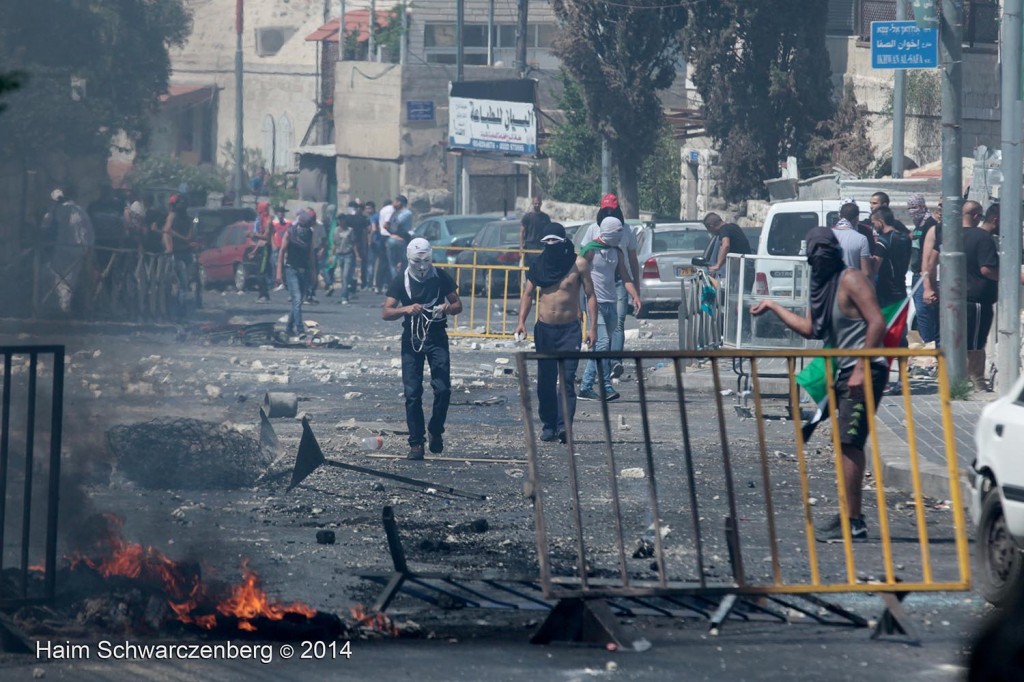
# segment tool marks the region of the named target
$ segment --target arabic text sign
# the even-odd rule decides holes
[[[536,143],[536,123],[534,103],[456,97],[452,96],[449,103],[449,147],[500,152],[514,154],[535,154],[537,150]]]
[[[408,122],[433,122],[435,118],[435,109],[433,101],[427,101],[411,100],[406,102],[406,117]]]
[[[914,21],[877,21],[871,23],[871,66],[875,69],[925,69],[938,67],[938,32],[936,28],[919,28]]]

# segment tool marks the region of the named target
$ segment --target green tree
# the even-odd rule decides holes
[[[548,191],[551,198],[569,203],[594,204],[599,203],[601,183],[601,139],[588,121],[588,115],[582,89],[563,68],[561,72],[562,92],[557,101],[563,120],[553,131],[545,150],[561,169]]]
[[[765,196],[764,180],[778,176],[779,162],[792,155],[807,167],[809,143],[819,124],[832,118],[832,108],[829,58],[824,44],[828,4],[819,0],[721,0],[690,4],[690,18],[685,30],[688,58],[693,68],[693,81],[702,98],[706,128],[720,151],[722,193],[731,201]]]
[[[26,75],[25,85],[7,99],[10,107],[0,122],[0,155],[25,159],[57,149],[73,155],[107,155],[114,135],[121,130],[134,142],[144,134],[149,116],[166,90],[170,70],[169,47],[182,45],[191,31],[191,16],[183,0],[34,0],[30,2],[0,2],[0,71],[20,71]]]
[[[560,37],[555,41],[554,51],[581,86],[590,124],[601,135],[607,139],[618,169],[620,201],[626,218],[638,216],[640,171],[644,161],[656,148],[664,119],[658,91],[669,88],[673,83],[681,50],[679,32],[687,20],[686,4],[663,4],[656,0],[622,0],[616,4],[600,0],[552,0],[552,7],[560,25]]]
[[[680,145],[675,139],[670,125],[666,125],[661,129],[656,150],[645,159],[640,173],[639,190],[640,206],[655,215],[677,219],[681,211],[680,193],[681,189],[681,156]]]
[[[819,124],[817,134],[812,137],[808,150],[809,156],[815,161],[815,165],[827,173],[836,163],[862,177],[866,174],[876,161],[875,150],[868,137],[868,114],[867,107],[858,103],[852,83],[847,82],[844,88],[842,97],[832,118]]]

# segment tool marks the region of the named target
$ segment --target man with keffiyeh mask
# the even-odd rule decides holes
[[[543,227],[540,240],[544,250],[532,263],[527,274],[527,282],[520,302],[518,324],[515,330],[517,336],[526,337],[526,325],[536,292],[540,292],[538,303],[538,320],[533,329],[536,351],[540,353],[579,351],[582,335],[580,320],[580,288],[586,293],[589,327],[587,335],[588,345],[594,345],[597,334],[598,309],[587,260],[577,256],[563,226],[557,223],[549,223]],[[578,360],[538,360],[537,387],[539,414],[543,425],[541,440],[566,442],[566,424],[572,425],[576,407],[575,380]],[[559,391],[565,393],[568,413],[564,413]]]
[[[845,264],[839,242],[833,231],[825,227],[816,227],[807,234],[807,255],[811,269],[810,310],[807,317],[803,317],[769,299],[762,300],[750,309],[755,317],[771,310],[788,327],[806,338],[824,340],[826,347],[849,350],[882,347],[886,325],[869,280],[860,270]],[[838,407],[837,421],[843,457],[843,473],[851,534],[853,541],[867,540],[867,527],[862,516],[861,501],[865,464],[864,447],[869,431],[864,394],[864,362],[858,358],[834,358],[836,372],[834,386]],[[888,376],[888,365],[883,357],[871,359],[871,376],[875,407],[880,402]],[[819,527],[817,539],[821,541],[842,541],[841,519],[838,514]]]
[[[410,449],[407,457],[411,460],[423,460],[425,436],[429,436],[429,450],[436,454],[443,452],[443,435],[451,394],[449,341],[446,330],[447,316],[460,314],[463,307],[454,281],[448,273],[436,269],[432,262],[432,247],[426,239],[416,238],[410,241],[406,250],[407,266],[390,282],[381,316],[388,321],[403,319],[403,332],[401,342],[402,374]],[[422,404],[424,359],[429,364],[431,376],[430,384],[434,395],[431,419],[425,427]]]
[[[907,201],[907,208],[915,228],[911,233],[912,247],[910,267],[912,278],[913,299],[919,334],[924,343],[937,342],[939,317],[937,303],[924,303],[924,286],[917,286],[924,273],[924,263],[923,259],[925,239],[931,229],[939,224],[928,210],[924,196],[919,193],[910,196]]]

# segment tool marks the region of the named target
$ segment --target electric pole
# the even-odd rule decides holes
[[[339,42],[337,58],[337,62],[341,62],[344,61],[345,44],[345,24],[346,0],[340,0],[339,7]]]
[[[941,73],[942,175],[943,206],[940,291],[940,332],[941,344],[949,365],[950,380],[953,384],[966,378],[966,280],[964,245],[962,222],[962,67],[963,5],[962,0],[942,0],[939,28]]]
[[[464,17],[465,11],[464,0],[457,0],[456,5],[456,81],[461,82],[464,78],[464,46],[463,42],[464,36]],[[456,152],[453,179],[453,212],[461,215],[464,199],[464,191],[463,180],[464,162],[463,151]]]
[[[517,17],[516,40],[516,69],[521,79],[526,76],[527,69],[527,48],[528,26],[528,0],[517,0]]]
[[[234,154],[235,172],[234,177],[235,207],[241,207],[244,184],[243,151],[243,62],[242,47],[244,0],[236,0],[236,41],[235,64],[235,145]]]
[[[894,75],[893,104],[893,117],[891,174],[892,178],[902,178],[903,174],[904,158],[905,125],[906,116],[905,107],[905,77],[906,71],[902,69],[896,69]],[[906,11],[905,0],[896,0],[896,21],[902,21],[906,19]]]
[[[1005,394],[1014,384],[1021,371],[1019,354],[1021,346],[1020,330],[1021,290],[1020,280],[1022,239],[1021,203],[1022,183],[1022,89],[1021,76],[1022,40],[1022,0],[1003,0],[1000,49],[1001,69],[1001,168],[1003,179],[1001,187],[1000,216],[1001,247],[999,277],[999,295],[997,317],[997,380],[999,393]]]

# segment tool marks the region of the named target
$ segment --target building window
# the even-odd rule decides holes
[[[454,64],[456,60],[456,29],[454,24],[427,23],[424,27],[424,45],[425,61],[432,63]],[[463,43],[464,63],[468,65],[485,65],[487,57],[487,24],[466,24],[464,28]],[[557,27],[552,24],[528,24],[527,49],[550,49],[557,33]],[[516,24],[495,24],[492,42],[494,50],[514,51],[516,44]]]
[[[276,134],[276,163],[279,169],[286,171],[290,170],[294,167],[294,162],[292,156],[293,146],[293,130],[291,121],[287,114],[283,114],[277,121]]]
[[[268,114],[263,118],[262,131],[262,154],[265,162],[272,172],[276,172],[277,168],[278,162],[275,152],[275,130],[276,126],[272,116]]]

